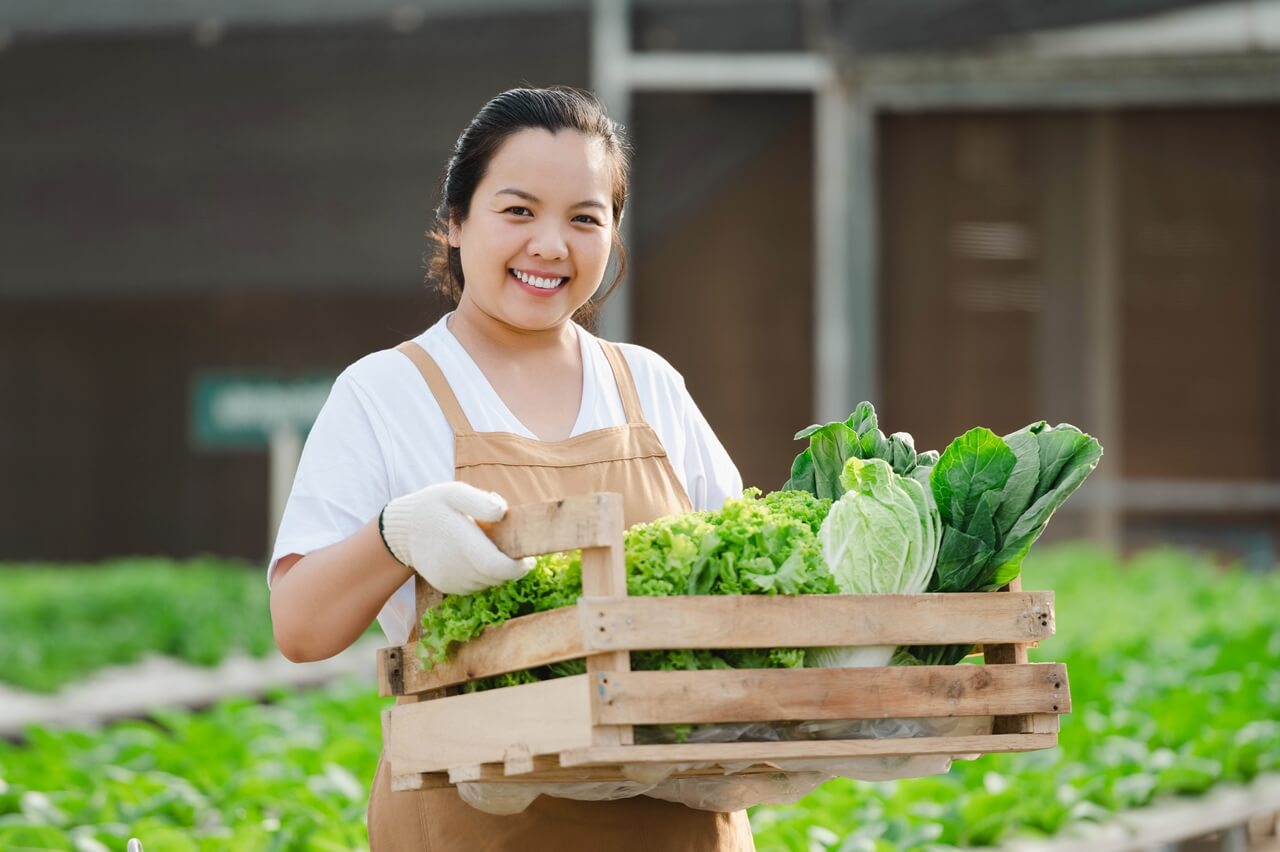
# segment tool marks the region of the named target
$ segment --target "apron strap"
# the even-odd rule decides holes
[[[645,424],[645,420],[632,374],[623,354],[619,348],[611,342],[599,339],[600,346],[611,366],[621,399],[628,424]]]
[[[435,360],[419,345],[412,341],[407,341],[397,346],[397,350],[408,357],[417,367],[456,435],[468,435],[474,432],[447,380]]]

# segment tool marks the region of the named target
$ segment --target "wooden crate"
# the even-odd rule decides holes
[[[489,535],[512,558],[579,549],[583,552],[583,594],[577,605],[514,619],[456,648],[448,660],[424,672],[418,660],[415,631],[408,644],[379,650],[380,693],[398,700],[383,716],[384,748],[397,791],[468,781],[614,780],[623,778],[622,765],[752,762],[755,771],[774,771],[771,760],[1028,751],[1056,746],[1059,714],[1071,711],[1067,672],[1061,663],[1027,663],[1026,647],[1054,633],[1053,593],[1020,591],[1016,583],[1002,593],[977,594],[627,597],[620,495],[603,493],[514,507]],[[952,644],[977,643],[984,648],[985,665],[929,666],[841,669],[767,669],[678,672],[630,671],[629,652],[639,650]],[[635,745],[633,725],[938,717],[995,716],[991,735],[775,742],[750,742]],[[465,681],[585,657],[587,674],[468,694],[450,694]],[[441,598],[419,581],[418,613]],[[721,774],[715,768],[684,771],[685,776]]]

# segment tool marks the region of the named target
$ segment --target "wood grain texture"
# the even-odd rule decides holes
[[[593,494],[568,497],[559,500],[511,506],[503,520],[486,527],[486,532],[501,551],[514,558],[569,551],[582,548],[607,546],[622,538],[622,495],[609,492],[598,492]]]
[[[447,774],[443,773],[412,773],[400,775],[391,775],[390,786],[393,792],[413,791],[447,787],[452,783]]]
[[[378,691],[380,696],[387,697],[394,695],[404,694],[404,675],[403,666],[404,648],[413,646],[400,646],[398,647],[386,647],[378,649],[376,670]]]
[[[1028,650],[1026,644],[1000,644],[992,642],[984,644],[983,651],[984,660],[987,664],[1004,665],[1014,664],[1019,665],[1028,663]],[[1005,598],[1012,594],[1021,594],[1021,578],[1015,578],[994,594],[996,598]]]
[[[379,650],[379,688],[382,695],[412,694],[477,679],[585,656],[582,644],[579,616],[574,606],[515,618],[503,624],[487,628],[481,636],[452,648],[448,659],[426,670],[422,667],[415,644]]]
[[[838,758],[866,756],[987,753],[1029,751],[1055,747],[1057,743],[1057,734],[1020,734],[967,736],[752,743],[713,743],[580,748],[567,750],[560,755],[561,766],[568,767],[703,762],[727,762]]]
[[[444,594],[432,586],[419,574],[415,574],[414,580],[415,596],[415,619],[410,631],[409,643],[416,643],[420,636],[422,614],[439,603],[443,599]]]
[[[450,781],[456,783],[466,781],[483,781],[493,783],[524,783],[549,781],[570,782],[603,781],[619,781],[628,780],[624,765],[562,767],[557,755],[534,757],[532,768],[527,774],[512,774],[506,770],[503,764],[488,764],[467,766],[451,769],[448,774]],[[698,777],[721,777],[726,774],[721,767],[706,767],[695,769],[684,769],[673,772],[671,777],[689,778]],[[732,772],[735,777],[743,775],[776,773],[778,768],[765,764],[760,764]]]
[[[991,644],[983,646],[982,655],[985,663],[991,665],[1022,665],[1028,662],[1028,644]],[[1034,724],[1030,716],[1024,715],[996,716],[993,723],[993,734],[1011,734],[1031,732]],[[999,590],[994,596],[1002,598],[1012,594],[1021,594],[1021,580],[1019,576]]]
[[[803,647],[849,645],[909,645],[1030,642],[1051,636],[1055,628],[1052,591],[1011,594],[828,595],[786,596],[701,596],[654,598],[583,597],[579,603],[585,645],[589,651],[718,648]]]
[[[611,539],[602,547],[582,548],[582,580],[584,596],[619,598],[627,598],[625,553],[623,545],[623,526],[622,505],[620,500],[606,507],[602,506],[600,512],[610,514],[604,521],[612,531]],[[603,723],[599,715],[599,697],[603,691],[600,680],[603,672],[628,672],[630,668],[630,655],[625,649],[592,654],[586,657],[587,673],[591,687],[590,694],[592,717],[592,742],[596,745],[625,745],[633,742],[633,732],[629,726]]]
[[[1063,664],[1043,663],[1018,666],[922,666],[850,669],[775,669],[675,672],[614,672],[598,674],[593,682],[600,692],[592,695],[596,718],[603,724],[653,724],[1001,715],[1070,712]]]
[[[512,747],[521,746],[531,754],[547,754],[592,744],[590,709],[586,674],[536,683],[390,707],[384,738],[384,750],[393,775],[442,771],[470,764],[502,762]]]

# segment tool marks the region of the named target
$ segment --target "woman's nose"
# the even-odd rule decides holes
[[[538,229],[529,242],[528,251],[530,255],[555,260],[564,259],[568,252],[567,242],[564,238],[558,226],[548,225]]]

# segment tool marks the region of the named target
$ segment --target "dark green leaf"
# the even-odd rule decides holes
[[[1045,421],[1039,421],[1006,436],[1004,440],[1013,452],[1017,460],[1003,491],[1003,498],[996,514],[996,524],[1001,536],[1006,536],[1013,525],[1034,499],[1040,468],[1039,446],[1036,435],[1047,427]]]
[[[790,477],[782,490],[789,490],[806,491],[816,495],[816,485],[813,458],[811,449],[807,448],[793,460]]]
[[[931,476],[932,489],[944,524],[959,528],[965,528],[981,497],[986,491],[1003,489],[1017,460],[1013,452],[1003,440],[984,427],[977,427],[951,442],[933,468]]]
[[[1076,442],[1076,453],[1059,465],[1059,475],[1054,487],[1035,501],[1014,523],[1005,539],[1001,550],[992,561],[993,570],[989,584],[996,584],[1004,577],[1006,582],[1019,574],[1022,560],[1044,530],[1054,512],[1083,482],[1096,467],[1103,450],[1093,437],[1083,435],[1084,442]]]
[[[811,435],[815,482],[815,494],[820,498],[837,499],[845,492],[839,480],[846,461],[852,457],[862,458],[858,443],[858,437],[852,428],[843,423],[831,423]]]
[[[1037,500],[1054,488],[1055,484],[1073,458],[1093,439],[1070,424],[1060,424],[1036,434],[1039,447],[1040,469],[1034,499]]]
[[[994,518],[1002,497],[1002,492],[992,490],[985,492],[979,500],[977,506],[970,519],[965,532],[970,536],[980,540],[993,552],[999,549],[999,536],[995,524]]]
[[[992,548],[981,540],[948,526],[943,527],[943,536],[935,569],[934,579],[930,586],[929,591],[954,592],[969,591],[972,583],[976,577],[980,576],[992,554]]]
[[[880,430],[869,430],[859,436],[860,458],[866,459],[878,458],[891,463],[890,446],[888,441]]]

